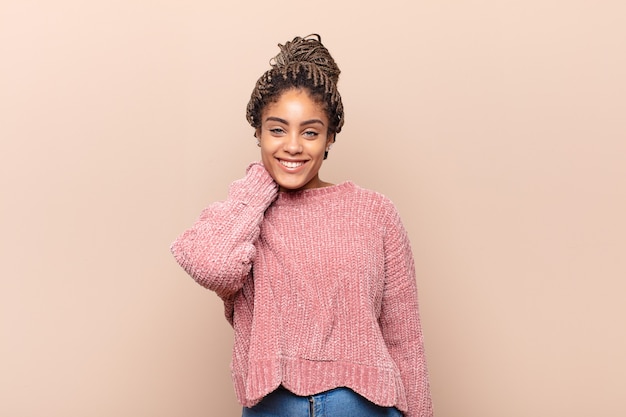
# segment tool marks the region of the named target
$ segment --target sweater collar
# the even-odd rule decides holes
[[[282,205],[299,204],[327,199],[333,195],[343,194],[355,188],[355,184],[351,181],[346,181],[338,184],[325,187],[307,189],[298,191],[279,192],[277,200],[274,203],[274,205]]]

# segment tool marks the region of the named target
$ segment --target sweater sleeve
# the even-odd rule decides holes
[[[390,212],[387,224],[385,239],[385,283],[380,320],[381,329],[388,349],[393,359],[400,371],[408,403],[408,411],[405,417],[432,417],[433,411],[420,322],[414,261],[407,234],[394,207]]]
[[[203,286],[214,291],[227,303],[231,301],[234,294],[241,289],[250,272],[255,252],[255,243],[259,236],[261,223],[264,217],[264,213],[277,196],[278,187],[262,164],[255,162],[248,166],[245,177],[231,184],[226,201],[213,203],[204,209],[192,227],[182,233],[172,244],[170,249],[176,260],[190,276]]]

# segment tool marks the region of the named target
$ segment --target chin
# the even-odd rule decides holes
[[[284,190],[287,191],[296,191],[304,187],[305,184],[295,184],[297,185],[292,184],[278,183],[279,187]]]
[[[295,191],[300,189],[306,186],[307,183],[302,181],[292,182],[294,181],[276,181],[281,188],[288,191]]]

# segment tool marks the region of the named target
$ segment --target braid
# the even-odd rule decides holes
[[[322,44],[320,35],[312,35],[304,38],[296,37],[294,40],[283,45],[278,44],[281,52],[269,62],[273,67],[284,67],[293,62],[306,62],[314,64],[326,73],[332,80],[336,84],[339,78],[340,70],[326,48]],[[314,36],[318,39],[312,39],[311,36]]]
[[[324,106],[329,119],[329,129],[331,133],[335,134],[340,132],[344,122],[343,106],[337,86],[340,70],[328,51],[321,42],[320,35],[312,35],[305,37],[297,37],[283,45],[279,44],[280,53],[270,60],[271,68],[262,75],[257,81],[248,104],[246,116],[250,125],[256,129],[261,126],[261,113],[267,105],[278,100],[282,92],[294,88],[306,89],[314,99]]]

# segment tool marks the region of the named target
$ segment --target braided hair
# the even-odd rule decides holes
[[[340,132],[344,123],[344,113],[341,98],[337,86],[340,70],[327,49],[321,42],[321,37],[316,34],[303,37],[296,37],[291,41],[286,42],[285,45],[279,44],[280,53],[270,60],[271,68],[258,79],[247,107],[246,117],[251,126],[258,130],[262,124],[261,115],[267,105],[278,101],[282,93],[291,89],[301,89],[306,90],[312,99],[322,105],[327,114],[329,121],[329,134],[335,135]]]

